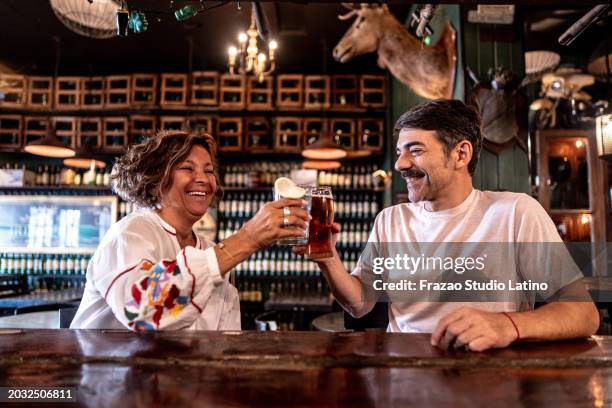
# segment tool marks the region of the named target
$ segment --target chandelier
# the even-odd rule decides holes
[[[274,72],[276,66],[275,59],[275,52],[278,46],[277,42],[273,40],[268,41],[268,55],[260,51],[258,47],[258,42],[259,36],[256,24],[256,16],[255,7],[253,7],[251,15],[251,22],[247,31],[240,33],[238,37],[239,47],[231,46],[228,51],[229,57],[228,61],[230,73],[251,74],[257,77],[258,81],[262,82],[265,76]]]
[[[114,0],[50,0],[50,4],[53,11],[59,20],[68,28],[78,34],[88,37],[101,39],[115,37],[116,25],[116,12],[119,7],[119,2]]]

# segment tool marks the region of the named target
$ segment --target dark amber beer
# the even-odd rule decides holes
[[[333,249],[332,244],[332,228],[334,217],[334,206],[332,192],[330,187],[311,188],[311,210],[310,214],[312,218],[309,225],[308,251],[307,255],[309,259],[317,259],[331,257]]]

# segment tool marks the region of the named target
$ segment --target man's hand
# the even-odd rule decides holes
[[[339,258],[336,249],[336,244],[341,227],[340,223],[333,223],[331,228],[332,236],[331,238],[333,251],[332,252],[332,256],[328,258],[320,258],[314,261],[315,262],[321,264],[328,262],[330,262],[336,258]],[[296,245],[291,248],[294,254],[301,255],[307,255],[308,249],[308,245]]]
[[[468,307],[463,307],[447,315],[440,320],[431,337],[431,344],[445,350],[450,346],[456,348],[467,347],[473,351],[481,351],[492,348],[504,348],[517,339],[517,331],[509,318],[503,314],[483,311]]]

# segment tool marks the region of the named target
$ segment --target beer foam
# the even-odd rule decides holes
[[[274,184],[274,188],[276,192],[284,198],[288,198],[297,199],[303,198],[306,193],[306,190],[298,186],[290,179],[285,177],[281,177],[276,180]]]

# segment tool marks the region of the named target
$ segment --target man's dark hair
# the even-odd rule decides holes
[[[394,137],[398,137],[400,130],[409,128],[435,131],[438,139],[443,145],[446,155],[461,141],[466,140],[471,143],[473,150],[472,157],[468,165],[469,174],[474,176],[482,146],[482,137],[479,114],[475,109],[458,100],[440,99],[427,102],[414,107],[399,117],[394,127]]]

